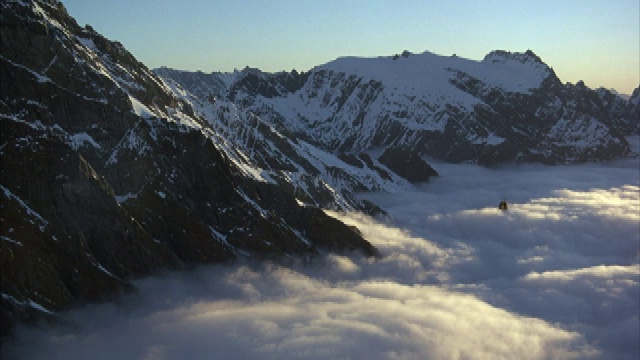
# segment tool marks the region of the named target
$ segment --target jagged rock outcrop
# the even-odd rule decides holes
[[[169,269],[230,260],[238,256],[268,258],[288,255],[308,258],[320,250],[358,250],[371,257],[378,252],[355,231],[310,205],[316,193],[310,190],[307,205],[299,201],[289,186],[250,175],[256,170],[226,155],[241,153],[240,148],[220,137],[207,119],[196,116],[190,103],[180,98],[160,78],[135,59],[121,44],[107,40],[89,26],[79,27],[58,1],[2,1],[0,37],[0,161],[2,166],[0,232],[1,288],[0,311],[3,335],[8,333],[16,322],[29,322],[46,317],[55,317],[56,312],[87,301],[102,300],[131,289],[128,280]],[[328,202],[332,200],[329,187],[323,187]],[[294,81],[282,88],[289,92],[296,86]]]

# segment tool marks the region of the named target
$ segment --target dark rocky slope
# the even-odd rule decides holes
[[[58,1],[2,2],[0,73],[0,160],[2,165],[0,230],[1,290],[0,308],[3,334],[7,334],[16,322],[30,322],[45,317],[54,317],[56,312],[87,301],[104,300],[129,289],[128,280],[168,269],[183,268],[191,265],[232,260],[240,254],[259,258],[314,255],[321,248],[332,250],[358,250],[371,257],[377,251],[353,229],[335,220],[316,208],[299,203],[285,187],[250,178],[213,143],[214,132],[209,124],[194,116],[189,104],[175,97],[162,81],[116,42],[109,41],[89,27],[79,27]]]

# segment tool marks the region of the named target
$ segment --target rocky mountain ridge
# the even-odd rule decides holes
[[[55,317],[57,312],[87,301],[102,300],[131,289],[128,280],[166,270],[186,268],[200,264],[233,260],[239,256],[262,259],[288,257],[305,260],[321,251],[359,251],[370,257],[378,253],[354,228],[349,228],[291,192],[288,188],[252,175],[254,170],[227,157],[221,147],[234,154],[242,151],[216,134],[208,122],[194,115],[191,105],[175,95],[165,83],[116,42],[109,41],[88,26],[82,28],[69,16],[60,1],[2,1],[0,72],[0,159],[2,167],[0,232],[1,288],[0,311],[3,335],[9,333],[15,323]]]
[[[198,74],[162,68],[154,71],[176,88],[190,94],[193,108],[205,118],[212,118],[201,109],[205,100],[232,101],[239,116],[257,116],[273,129],[297,139],[302,139],[336,156],[349,156],[364,153],[377,155],[387,149],[454,162],[467,162],[490,166],[504,163],[537,162],[552,164],[607,160],[631,154],[625,137],[639,132],[637,95],[627,100],[603,88],[592,90],[580,83],[563,85],[550,67],[530,50],[523,53],[493,51],[479,62],[453,56],[447,57],[430,53],[414,54],[407,52],[390,57],[368,58],[345,57],[319,66],[306,73],[286,73],[270,74],[248,69],[230,74]],[[223,77],[227,85],[207,88],[206,81],[224,84]]]

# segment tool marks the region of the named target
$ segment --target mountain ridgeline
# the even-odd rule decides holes
[[[225,152],[240,154],[244,150],[220,137],[206,119],[197,116],[188,102],[174,94],[172,89],[116,42],[109,41],[89,27],[79,27],[58,1],[2,1],[0,75],[2,79],[0,109],[2,179],[0,192],[2,208],[0,233],[2,334],[8,334],[16,322],[31,322],[87,301],[103,300],[130,289],[129,280],[166,270],[184,268],[200,264],[229,261],[241,255],[259,259],[291,256],[304,259],[322,251],[359,251],[370,257],[378,253],[357,231],[326,215],[312,200],[315,195],[323,203],[333,202],[332,189],[313,173],[305,174],[309,190],[298,197],[291,186],[260,178],[260,170],[229,158]]]
[[[104,38],[89,26],[80,27],[57,0],[14,0],[1,3],[0,106],[1,215],[0,238],[2,335],[8,334],[16,323],[56,317],[56,313],[87,301],[103,300],[132,289],[129,280],[167,270],[186,268],[200,264],[230,261],[240,256],[261,259],[290,257],[305,260],[323,251],[357,251],[375,257],[378,251],[355,230],[330,217],[321,209],[378,211],[377,207],[355,196],[364,191],[398,191],[438,175],[425,158],[490,165],[519,162],[566,163],[607,160],[632,155],[626,136],[639,134],[640,89],[628,101],[604,89],[591,90],[583,84],[562,84],[550,68],[530,50],[524,53],[492,52],[480,62],[426,53],[373,58],[341,58],[306,72],[267,73],[249,68],[229,73],[188,72],[162,68],[151,71],[118,43]]]
[[[273,130],[305,141],[335,155],[364,153],[379,154],[389,149],[423,157],[431,157],[450,162],[466,162],[489,166],[507,163],[532,162],[558,164],[607,160],[632,154],[625,137],[639,132],[638,89],[628,101],[603,88],[592,90],[580,82],[576,84],[562,84],[553,71],[530,49],[522,54],[495,50],[479,62],[452,56],[441,56],[430,53],[414,54],[405,51],[402,55],[376,58],[341,58],[317,67],[306,73],[264,73],[249,68],[233,73],[195,73],[162,68],[154,70],[157,74],[174,87],[189,95],[187,99],[198,114],[210,119],[210,109],[234,103],[235,115],[243,117],[257,116]]]

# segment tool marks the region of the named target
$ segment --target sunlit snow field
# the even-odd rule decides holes
[[[215,266],[138,281],[139,292],[115,304],[94,305],[64,315],[69,324],[35,330],[20,328],[17,340],[3,347],[3,358],[38,359],[401,359],[528,359],[573,358],[637,359],[640,355],[640,182],[637,159],[606,164],[547,167],[539,165],[505,167],[491,170],[471,165],[433,164],[442,176],[412,191],[396,194],[363,194],[386,210],[389,215],[375,219],[358,213],[332,215],[356,227],[384,254],[381,259],[327,255],[308,264],[282,265],[242,261],[230,266]],[[511,204],[507,213],[496,209],[503,198]]]

